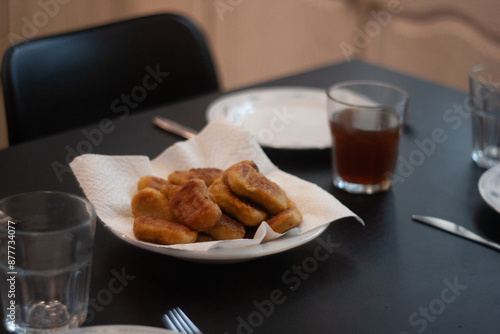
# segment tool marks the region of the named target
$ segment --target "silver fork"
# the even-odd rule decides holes
[[[162,320],[165,326],[169,329],[183,333],[188,334],[203,334],[196,326],[184,313],[180,308],[176,307],[163,315]]]

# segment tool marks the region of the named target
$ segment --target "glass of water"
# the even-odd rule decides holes
[[[500,63],[490,64],[478,65],[472,68],[469,74],[469,85],[472,110],[471,116],[472,122],[472,159],[481,167],[489,168],[500,163]]]
[[[77,327],[85,321],[87,312],[91,266],[96,219],[95,209],[86,199],[71,194],[56,192],[32,192],[13,196],[0,201],[0,292],[5,326],[8,331],[19,333],[47,333],[64,332]]]

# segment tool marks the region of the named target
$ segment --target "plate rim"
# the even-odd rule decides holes
[[[486,184],[490,178],[497,174],[496,173],[500,174],[500,164],[497,164],[484,172],[479,179],[478,184],[478,189],[481,196],[486,203],[493,209],[499,213],[500,213],[500,206],[496,206],[494,202],[491,199],[488,192],[486,191],[487,187]],[[500,188],[499,191],[500,193]]]
[[[103,223],[112,233],[131,245],[160,254],[165,255],[192,262],[207,263],[220,263],[218,264],[244,262],[270,255],[281,253],[291,249],[295,248],[311,241],[320,235],[327,229],[331,222],[312,229],[302,234],[286,234],[277,239],[255,245],[235,248],[215,248],[204,251],[196,251],[159,247],[159,245],[143,242],[131,238],[118,232],[103,222]]]
[[[218,106],[227,103],[232,100],[243,97],[246,95],[260,94],[287,93],[291,94],[301,92],[314,93],[324,95],[325,106],[326,108],[326,88],[322,88],[309,86],[268,86],[270,87],[252,88],[239,90],[221,95],[214,100],[207,106],[205,114],[206,121],[209,122],[220,116],[220,114],[216,114]],[[320,145],[306,146],[271,145],[259,142],[262,147],[283,150],[322,150],[331,148],[331,143],[325,143]]]

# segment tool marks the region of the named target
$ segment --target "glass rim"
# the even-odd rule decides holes
[[[326,92],[329,99],[336,102],[347,106],[354,107],[360,107],[368,109],[373,109],[388,108],[400,103],[408,103],[409,99],[409,93],[405,90],[395,85],[384,82],[373,80],[351,80],[349,81],[343,81],[332,85],[327,88]],[[335,98],[330,94],[332,90],[348,86],[352,86],[357,85],[374,86],[388,88],[394,90],[401,94],[399,101],[393,104],[380,104],[375,106],[371,105],[366,105],[349,103]]]
[[[46,231],[23,231],[16,228],[15,233],[17,235],[22,235],[26,236],[31,235],[44,235],[61,233],[82,226],[86,225],[90,225],[92,221],[96,220],[97,216],[96,210],[92,203],[86,198],[75,194],[59,191],[29,191],[13,195],[0,199],[0,205],[5,202],[12,199],[28,195],[61,195],[66,197],[71,198],[85,204],[90,209],[89,214],[89,219],[75,226],[70,227],[56,230]],[[8,233],[7,224],[3,225],[3,223],[0,227],[0,234],[7,231]],[[7,219],[8,215],[0,209],[0,213],[5,214]]]
[[[476,65],[471,68],[469,72],[469,76],[470,80],[483,85],[495,87],[500,85],[500,80],[495,81],[491,82],[486,81],[478,77],[477,74],[481,71],[483,71],[489,69],[497,69],[500,77],[500,63],[492,62],[488,62],[490,63],[478,64]]]

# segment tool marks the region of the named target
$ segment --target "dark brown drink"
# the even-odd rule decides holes
[[[379,184],[389,179],[395,165],[400,127],[400,123],[397,115],[382,111],[361,109],[347,109],[330,115],[330,126],[333,137],[334,154],[333,163],[337,174],[346,182],[360,184]]]

